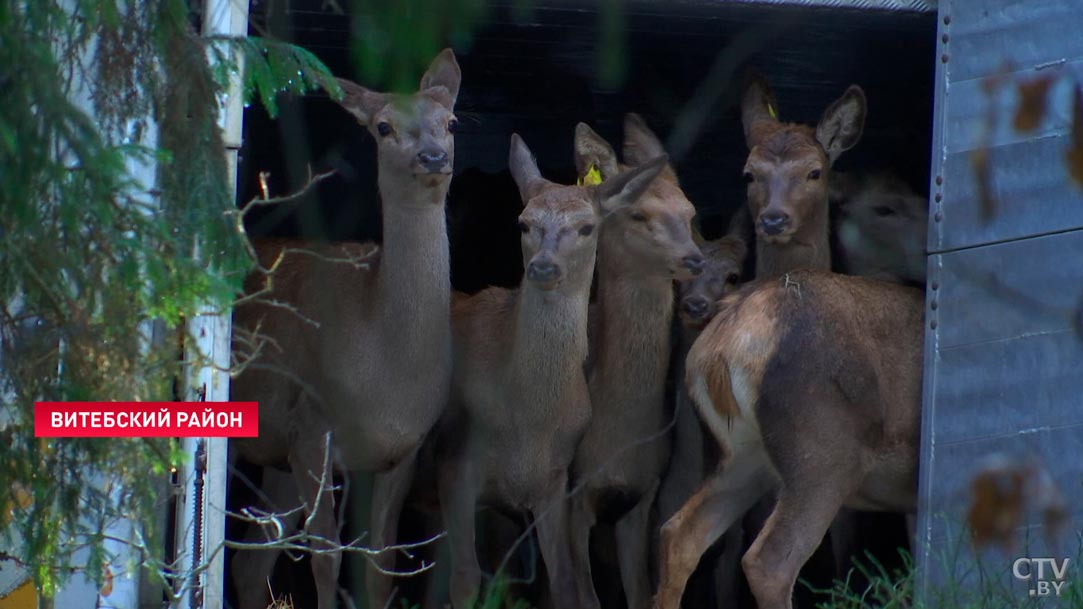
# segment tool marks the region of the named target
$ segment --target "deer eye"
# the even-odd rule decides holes
[[[755,181],[755,177],[751,172],[747,171],[745,171],[742,176],[744,181],[747,183],[752,183]]]
[[[458,128],[458,121],[455,119],[451,119],[448,123],[447,128],[448,132],[453,134],[457,132]]]
[[[873,210],[876,215],[880,217],[885,217],[895,215],[895,210],[889,206],[883,205],[875,206]]]
[[[583,236],[587,236],[591,235],[594,229],[594,224],[588,224],[579,228],[578,233]]]
[[[736,273],[729,273],[726,278],[726,283],[731,285],[735,285],[738,283],[739,277]]]
[[[391,125],[387,122],[380,122],[377,126],[377,131],[379,135],[385,137],[391,134],[392,130]]]
[[[632,220],[639,222],[647,222],[647,217],[643,213],[636,211],[631,213]]]
[[[808,180],[819,180],[821,176],[821,170],[817,169],[813,169],[815,170],[810,171],[807,177]]]
[[[520,230],[523,234],[528,234],[530,231],[530,227],[527,223],[523,221],[519,221],[518,226]]]

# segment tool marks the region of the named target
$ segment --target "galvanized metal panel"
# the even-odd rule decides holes
[[[933,222],[930,228],[929,251],[941,252],[1083,227],[1083,194],[1068,181],[1064,158],[1070,126],[1072,86],[1083,79],[1083,8],[1077,0],[961,0],[942,4],[938,21],[937,82],[940,114],[936,124],[941,133],[934,145]],[[1016,131],[1011,121],[1021,101],[1017,85],[1049,75],[1056,79],[1050,92],[1045,115],[1033,132]],[[987,149],[994,172],[987,184],[991,196],[983,199],[973,164],[975,151]],[[988,77],[1002,77],[1000,86],[990,91]],[[991,200],[996,213],[989,213]]]
[[[1006,66],[1010,69],[1030,69],[1056,62],[1083,57],[1083,11],[1078,0],[969,0],[965,2],[952,2],[951,11],[941,10],[941,15],[950,17],[950,25],[946,28],[950,42],[945,50],[949,56],[948,79],[953,83],[981,77],[1003,71]]]
[[[1083,338],[1072,329],[1054,333],[1039,333],[992,343],[976,343],[961,347],[940,350],[936,364],[946,375],[940,375],[935,390],[939,415],[932,433],[938,443],[1002,437],[1023,432],[1071,426],[1083,437],[1083,402],[1080,393],[1083,386]],[[1078,460],[1083,465],[1083,451]]]
[[[1068,135],[1030,140],[989,150],[989,163],[993,170],[989,182],[989,203],[983,202],[971,154],[967,152],[949,154],[939,169],[944,181],[939,191],[942,197],[936,210],[941,212],[941,222],[934,221],[938,230],[935,240],[929,243],[929,252],[934,253],[1083,227],[1083,193],[1069,182],[1064,159],[1068,144]]]
[[[940,5],[929,240],[930,252],[919,500],[918,593],[931,601],[931,587],[977,572],[964,525],[971,482],[985,455],[1000,454],[1044,463],[1067,498],[1076,528],[1083,526],[1083,318],[1083,230],[1083,195],[1069,180],[1063,163],[1069,127],[1070,81],[1083,78],[1083,5],[1063,0],[947,0]],[[1016,132],[1010,122],[1019,101],[1015,83],[1049,74],[1065,78],[1052,89],[1048,111],[1034,132]],[[1018,532],[1048,556],[1077,556],[1079,539],[1071,532],[1044,548],[1045,529],[1033,514]],[[972,162],[974,151],[988,147],[990,205],[983,202]],[[984,77],[1000,73],[1010,63],[1008,84],[989,94]],[[1004,568],[986,572],[986,577],[1014,590],[1008,558]],[[942,553],[960,549],[947,564]],[[1051,71],[1032,69],[1052,62]],[[1020,605],[1027,599],[1027,589],[1021,588]]]
[[[1032,70],[1014,72],[1004,76],[1003,85],[991,91],[985,79],[981,78],[950,84],[949,91],[946,146],[947,153],[965,152],[987,146],[996,147],[1066,134],[1070,132],[1073,84],[1083,80],[1083,59],[1077,59],[1052,69],[1036,72]],[[1021,104],[1021,98],[1017,84],[1030,82],[1040,78],[1052,78],[1056,79],[1048,93],[1044,116],[1034,130],[1024,132],[1013,128],[1013,118]]]
[[[1083,474],[1083,426],[1077,425],[1041,430],[1022,430],[1013,434],[967,441],[940,443],[937,448],[938,459],[942,465],[936,469],[938,484],[933,487],[928,499],[930,505],[948,507],[938,512],[930,538],[934,546],[944,549],[950,540],[956,540],[950,525],[963,523],[971,497],[971,482],[987,463],[988,458],[995,455],[1006,455],[1023,465],[1031,461],[1048,469],[1053,477],[1053,482],[1064,492],[1069,517],[1083,521],[1083,496],[1079,482]],[[1033,537],[1044,537],[1041,514],[1029,512],[1023,515],[1022,524],[1029,528],[1034,528]],[[1062,551],[1069,551],[1077,541],[1076,536],[1069,530],[1067,535],[1057,535],[1055,544]]]
[[[933,293],[929,306],[937,306],[939,352],[963,346],[985,345],[1038,335],[1078,331],[1080,320],[1078,316],[1083,303],[1083,272],[1078,261],[1083,261],[1083,230],[955,252],[943,256],[939,276],[940,288]],[[1083,359],[1079,359],[1079,372],[1083,375]],[[948,221],[958,221],[953,215]]]

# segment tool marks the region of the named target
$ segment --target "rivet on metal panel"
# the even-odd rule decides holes
[[[939,286],[939,284],[937,280],[933,280],[930,285],[931,289],[936,290],[938,290]]]
[[[935,330],[937,327],[937,322],[934,318],[934,320],[931,320],[929,325],[931,329]]]
[[[937,310],[938,306],[938,302],[935,300],[931,300],[930,303],[930,308],[933,310]]]
[[[938,203],[942,201],[942,194],[940,193],[936,193],[934,198],[935,202],[937,202]]]
[[[949,41],[949,35],[946,33],[944,33],[941,38],[942,43],[947,44]]]
[[[943,17],[943,21],[944,25],[950,25],[951,21],[951,19],[950,15],[946,15]]]
[[[947,54],[943,54],[941,57],[941,62],[944,63],[948,63],[949,59],[949,55]]]
[[[936,185],[940,186],[941,185],[943,184],[943,180],[942,176],[938,175],[935,179]]]
[[[942,213],[938,211],[934,214],[934,220],[939,223],[942,219]]]

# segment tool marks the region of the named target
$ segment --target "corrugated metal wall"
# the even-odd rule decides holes
[[[987,574],[1020,595],[1020,607],[1028,600],[1028,583],[1013,579],[1011,565],[1017,557],[1070,557],[1079,562],[1079,533],[1083,528],[1083,192],[1069,180],[1065,159],[1070,133],[1072,88],[1083,82],[1083,4],[1078,0],[940,0],[929,238],[929,285],[926,314],[926,356],[918,540],[919,589],[929,593],[939,584],[975,587],[974,557],[962,526],[971,500],[969,486],[983,459],[996,452],[1018,462],[1033,459],[1047,467],[1066,498],[1071,522],[1050,544],[1038,513],[1029,512],[1014,536],[1022,545],[1013,550],[978,553]],[[1012,127],[1012,117],[1020,102],[1018,85],[1047,76],[1053,77],[1047,110],[1035,130],[1024,133]],[[983,149],[988,153],[989,171],[984,190],[974,167]]]

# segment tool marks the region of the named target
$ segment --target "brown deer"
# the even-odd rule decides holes
[[[750,210],[756,220],[758,267],[765,277],[722,299],[719,312],[690,350],[686,364],[686,382],[697,410],[725,455],[719,469],[662,528],[659,590],[654,602],[657,609],[677,609],[688,577],[704,551],[759,498],[775,490],[778,498],[770,517],[741,562],[760,609],[789,609],[797,572],[816,549],[840,507],[910,511],[915,505],[921,379],[923,297],[919,290],[865,278],[832,274],[823,270],[828,266],[827,199],[831,163],[860,137],[865,109],[864,95],[854,86],[829,107],[816,129],[780,123],[767,86],[757,81],[746,91],[742,106],[745,133],[750,152],[745,168]]]
[[[441,502],[451,550],[451,596],[455,609],[465,609],[480,590],[480,573],[475,542],[475,514],[478,503],[524,511],[533,516],[553,598],[559,608],[575,605],[575,587],[567,551],[567,474],[574,450],[591,416],[591,403],[583,368],[587,353],[589,296],[601,223],[606,215],[631,207],[664,168],[665,156],[619,174],[596,186],[563,186],[544,180],[523,140],[513,134],[508,165],[526,205],[519,222],[526,273],[518,290],[490,288],[473,296],[456,299],[451,313],[455,340],[453,402],[441,430],[442,473],[440,483]]]
[[[394,543],[400,508],[411,483],[417,450],[445,408],[451,380],[451,356],[449,255],[444,206],[453,167],[455,118],[453,111],[462,75],[450,48],[437,55],[423,77],[417,94],[400,96],[375,92],[339,78],[345,94],[340,103],[376,138],[383,220],[383,244],[373,269],[358,268],[310,255],[291,255],[284,258],[272,278],[273,290],[268,298],[293,308],[252,303],[236,308],[234,322],[239,328],[268,335],[272,349],[234,380],[233,399],[259,401],[261,408],[261,437],[234,443],[242,457],[261,466],[289,467],[295,487],[276,475],[266,493],[283,508],[297,505],[298,489],[306,507],[308,533],[338,542],[333,494],[320,491],[320,480],[330,481],[330,465],[342,470],[374,472],[370,529],[365,545],[380,548]],[[266,580],[273,568],[276,553],[265,551],[252,556],[239,553],[233,563],[243,609],[266,607]],[[311,556],[320,609],[334,608],[341,554],[331,551]],[[366,587],[372,608],[385,606],[393,582],[370,564]],[[262,264],[269,267],[289,243],[277,242],[256,246]],[[383,569],[393,568],[394,556],[386,553],[373,558]],[[339,247],[299,243],[292,246],[322,251]],[[325,435],[330,433],[332,464],[325,459]],[[260,289],[261,276],[250,277],[248,291]],[[359,254],[360,244],[342,248]]]
[[[670,439],[667,430],[672,414],[667,411],[665,395],[671,351],[671,328],[674,304],[673,281],[687,279],[702,272],[705,260],[692,238],[691,222],[696,210],[681,190],[673,169],[667,165],[637,203],[609,216],[601,226],[598,247],[597,306],[592,312],[589,383],[593,415],[573,460],[573,481],[579,489],[572,499],[571,536],[581,607],[600,607],[592,582],[589,547],[590,532],[600,513],[618,513],[615,532],[622,584],[631,609],[646,609],[650,602],[648,552],[650,539],[649,520],[659,482],[669,461]],[[606,179],[626,169],[607,142],[582,123],[576,128],[576,161],[581,177],[594,168]],[[625,121],[624,161],[632,167],[664,154],[663,146],[638,115],[628,114]]]
[[[831,193],[832,205],[837,211],[834,229],[839,243],[841,272],[901,283],[924,285],[926,278],[925,244],[927,235],[928,201],[898,177],[888,173],[876,173],[868,175],[832,175]]]
[[[751,228],[746,208],[742,206],[732,219],[727,234],[714,240],[699,243],[706,260],[702,275],[678,283],[678,297],[679,339],[673,357],[676,378],[681,379],[675,394],[673,445],[669,466],[659,488],[658,501],[658,518],[662,523],[676,512],[715,468],[718,457],[715,442],[704,430],[683,383],[685,359],[690,348],[702,330],[717,312],[717,302],[738,288],[748,247],[745,235],[745,225]],[[742,533],[739,527],[733,526],[722,539],[722,550],[713,569],[712,579],[716,598],[731,598],[736,592],[737,581],[735,576],[739,567]]]

